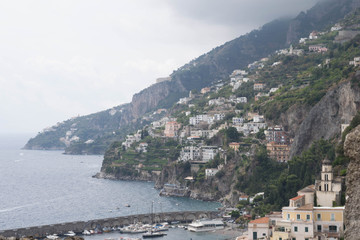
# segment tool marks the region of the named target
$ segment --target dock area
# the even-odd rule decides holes
[[[79,221],[47,225],[5,230],[0,230],[0,236],[9,237],[14,237],[18,238],[31,236],[37,238],[42,238],[54,234],[64,234],[70,231],[73,231],[77,233],[81,233],[85,230],[109,228],[126,226],[138,222],[147,223],[149,224],[157,222],[179,222],[183,223],[190,222],[196,219],[207,218],[214,218],[218,217],[219,213],[218,211],[186,211],[184,212],[169,212],[150,214],[142,214],[116,217],[112,218],[90,220],[88,221]]]

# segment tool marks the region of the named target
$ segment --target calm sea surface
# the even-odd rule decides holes
[[[77,156],[65,155],[60,151],[39,151],[19,150],[25,143],[17,142],[11,138],[7,141],[0,137],[0,230],[81,220],[81,221],[93,219],[112,217],[142,213],[149,213],[151,209],[151,202],[154,201],[154,212],[167,211],[214,210],[219,207],[220,203],[198,201],[186,198],[160,197],[157,190],[153,188],[154,183],[148,182],[116,181],[92,178],[100,169],[102,161],[102,156]],[[162,239],[176,239],[177,231],[182,231],[181,235],[185,236],[184,230],[178,229],[170,232],[174,236]],[[183,239],[205,239],[203,235],[192,235]],[[225,239],[216,235],[211,236],[215,238],[206,237],[206,239]],[[129,203],[132,207],[124,207]]]

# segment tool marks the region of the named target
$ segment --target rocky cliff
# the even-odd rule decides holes
[[[360,173],[360,125],[347,135],[344,146],[345,153],[350,159],[350,163],[347,169],[346,186],[347,186],[346,195],[345,218],[345,239],[359,239],[360,219],[360,214],[359,216],[360,208],[360,184],[359,186]]]
[[[351,81],[345,81],[329,90],[325,96],[308,112],[306,116],[298,116],[304,118],[295,134],[295,138],[291,150],[291,156],[298,155],[305,149],[309,147],[311,143],[322,138],[329,139],[340,136],[341,130],[341,124],[349,124],[352,119],[360,109],[360,94],[359,87],[351,84]],[[306,112],[299,111],[301,113],[306,114]]]
[[[142,116],[150,110],[154,109],[158,106],[161,101],[170,96],[182,96],[187,92],[181,81],[174,80],[172,81],[167,81],[155,84],[145,89],[140,92],[135,94],[132,99],[131,106],[130,105],[131,115],[134,119],[138,118]],[[171,104],[174,102],[172,100]]]

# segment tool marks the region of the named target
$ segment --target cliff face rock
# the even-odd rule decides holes
[[[168,81],[164,82],[158,83],[149,87],[134,95],[132,99],[131,106],[131,113],[134,118],[138,118],[149,111],[157,107],[160,101],[172,94],[184,93],[186,90],[180,81]]]
[[[350,163],[347,169],[346,183],[347,189],[346,194],[345,217],[345,228],[346,226],[345,235],[345,239],[359,239],[360,219],[360,214],[359,216],[360,208],[360,187],[359,183],[360,175],[360,125],[347,135],[344,146],[345,155],[350,158]]]
[[[312,142],[322,138],[326,139],[330,139],[334,137],[339,137],[341,132],[341,124],[348,124],[360,109],[360,92],[358,87],[352,86],[350,81],[340,83],[340,84],[327,92],[327,93],[310,111],[305,117],[297,131],[296,136],[292,145],[291,156],[298,155],[304,150],[308,148]]]
[[[280,119],[279,121],[286,131],[288,131],[291,137],[295,136],[295,134],[298,130],[301,124],[304,120],[307,114],[311,109],[312,108],[306,105],[300,105],[296,104],[288,109],[285,113],[281,114]]]

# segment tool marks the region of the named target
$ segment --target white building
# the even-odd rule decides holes
[[[140,130],[135,134],[131,135],[127,135],[125,140],[122,144],[126,149],[131,147],[132,144],[141,140],[141,130]]]
[[[140,143],[138,147],[136,149],[137,152],[141,152],[146,153],[147,151],[148,143],[144,142],[145,143]]]
[[[191,136],[198,136],[204,138],[211,138],[217,134],[218,132],[218,130],[214,129],[212,130],[192,130],[190,133]]]
[[[185,98],[180,98],[178,102],[176,103],[181,104],[186,104],[192,99],[188,97],[183,97]]]
[[[300,44],[304,43],[304,44],[307,42],[305,41],[309,39],[307,38],[300,38],[299,42]]]
[[[219,114],[209,115],[204,114],[202,115],[198,115],[189,118],[189,124],[195,126],[203,122],[210,124],[214,123],[214,121],[220,121],[224,119],[225,115],[224,113],[217,113]]]
[[[331,26],[331,31],[338,31],[342,29],[341,25],[337,23],[338,24],[335,24],[332,28]]]
[[[214,114],[213,116],[213,120],[216,121],[220,121],[224,119],[225,115],[224,113],[217,113],[219,114]]]
[[[266,120],[264,120],[264,116],[262,115],[255,115],[253,118],[253,122],[256,123],[262,123]]]
[[[269,218],[268,217],[264,217],[262,218],[256,219],[249,222],[248,227],[248,240],[267,239],[269,239],[271,231],[270,230]]]
[[[273,93],[277,91],[279,88],[271,88],[269,91],[269,93]]]
[[[233,125],[242,125],[244,123],[245,119],[241,117],[233,117],[232,120]]]
[[[201,158],[201,150],[199,147],[195,146],[185,146],[187,147],[183,147],[181,153],[180,151],[180,156],[178,160],[179,161],[199,161]]]
[[[241,87],[242,83],[241,81],[237,81],[239,82],[235,82],[233,85],[232,92],[234,92],[239,88]]]
[[[225,102],[225,98],[219,98],[217,99],[213,99],[209,100],[208,104],[209,106],[214,105],[218,105],[216,106],[223,105]]]
[[[201,114],[203,115],[197,115],[193,117],[190,117],[189,120],[189,124],[192,125],[196,126],[197,125],[201,123],[201,122],[205,122],[209,124],[213,123],[213,118],[205,114]]]
[[[219,173],[219,169],[215,168],[208,168],[210,169],[205,169],[205,178],[207,179],[215,176],[218,171]]]
[[[254,134],[258,133],[261,130],[259,129],[264,129],[268,126],[267,125],[266,123],[258,123],[250,122],[248,123],[244,123],[243,126],[236,126],[238,132],[240,132],[244,133],[244,135]]]
[[[203,162],[207,162],[213,159],[214,159],[214,158],[218,152],[218,147],[216,146],[203,146],[201,147],[202,155],[202,160]]]

